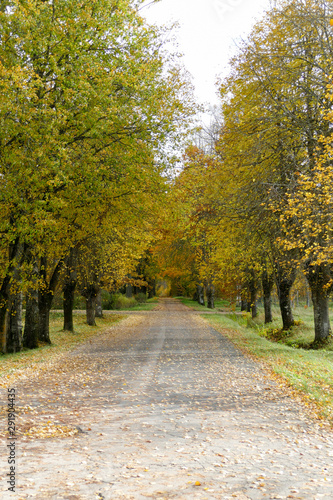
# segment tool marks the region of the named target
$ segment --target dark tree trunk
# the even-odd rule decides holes
[[[101,290],[99,290],[97,294],[96,299],[95,314],[97,318],[103,318],[102,298],[101,291]]]
[[[294,325],[294,320],[292,312],[292,308],[291,304],[290,293],[292,285],[286,282],[280,283],[279,292],[279,302],[282,319],[283,325],[283,330],[287,330]]]
[[[9,320],[9,315],[8,311],[11,307],[10,300],[10,282],[11,278],[8,274],[4,279],[0,289],[0,334],[1,352],[6,353],[7,351],[6,340],[7,342],[7,335]]]
[[[324,340],[329,336],[330,332],[329,305],[329,298],[331,275],[329,267],[327,264],[316,265],[312,266],[309,262],[306,266],[306,277],[310,287],[314,311],[315,342],[319,342]]]
[[[51,309],[55,291],[59,280],[61,271],[65,263],[63,259],[59,260],[51,276],[49,283],[47,281],[47,257],[41,257],[40,276],[41,280],[41,284],[38,297],[39,297],[39,313],[40,319],[38,340],[44,342],[51,344],[49,329],[49,325],[50,311]]]
[[[197,300],[199,304],[205,306],[204,293],[204,287],[201,285],[197,285],[197,294],[198,298]]]
[[[296,269],[285,269],[277,263],[276,268],[276,281],[278,294],[279,298],[279,302],[283,325],[283,330],[288,330],[294,325],[294,321],[291,304],[290,293],[296,277]]]
[[[30,290],[30,291],[26,298],[26,305],[25,324],[23,338],[23,346],[27,348],[32,349],[38,348],[39,324],[38,290]]]
[[[39,324],[38,292],[38,285],[39,273],[37,261],[34,258],[31,278],[32,282],[31,288],[28,291],[26,298],[26,304],[25,323],[23,337],[23,347],[27,348],[32,349],[38,348]],[[29,258],[32,259],[31,253],[29,253]]]
[[[258,316],[257,303],[258,282],[257,281],[255,272],[251,269],[250,274],[248,287],[250,295],[250,311],[252,315],[252,319],[256,318]]]
[[[50,312],[52,304],[53,298],[53,294],[49,291],[40,291],[38,299],[39,315],[39,332],[38,339],[39,341],[51,344],[50,336],[49,331],[49,324]]]
[[[271,294],[273,289],[274,283],[274,278],[273,276],[268,274],[268,273],[265,269],[262,274],[262,282],[263,294],[264,304],[265,320],[265,324],[271,323],[273,321],[272,316],[272,299]]]
[[[11,305],[11,309],[9,315],[9,320],[7,324],[6,352],[11,353],[20,352],[22,349],[22,293],[20,292],[13,297]]]
[[[7,275],[3,278],[0,290],[0,346],[1,352],[7,352],[7,334],[10,322],[8,313],[11,309],[11,302],[12,298],[11,293],[12,283],[19,279],[19,273],[21,265],[26,256],[26,248],[20,242],[18,237],[13,243],[9,245],[8,258],[9,265]]]
[[[325,340],[329,336],[330,332],[329,304],[329,299],[325,291],[316,289],[312,293],[312,298],[314,310],[315,342]]]
[[[257,317],[258,316],[257,303],[257,291],[258,290],[255,289],[251,290],[251,311],[252,317],[253,319]]]
[[[156,297],[156,280],[153,280],[150,284],[148,294],[148,298],[151,299],[155,297]]]
[[[241,298],[241,311],[247,311],[247,300],[242,297]]]
[[[86,299],[86,316],[87,324],[91,326],[96,326],[95,317],[96,298],[96,294],[90,294]]]
[[[215,289],[214,285],[210,284],[206,287],[207,306],[208,308],[213,309],[214,309],[215,305],[214,298],[215,300]]]
[[[76,286],[76,282],[71,281],[65,283],[63,287],[63,303],[64,321],[64,325],[63,327],[64,331],[68,331],[73,332],[74,330],[73,311],[75,294],[74,294]]]
[[[63,300],[64,322],[64,331],[74,332],[73,310],[74,306],[75,291],[77,284],[77,252],[75,248],[71,248],[70,252],[69,257],[66,264],[66,270],[64,278],[63,291]]]

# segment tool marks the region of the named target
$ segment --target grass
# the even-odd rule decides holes
[[[8,384],[12,374],[19,371],[23,371],[36,365],[40,366],[41,364],[50,362],[64,353],[75,348],[79,344],[84,342],[97,334],[102,333],[125,317],[122,315],[107,315],[103,318],[96,319],[97,327],[87,325],[85,316],[80,313],[74,313],[74,320],[75,332],[73,333],[67,331],[63,331],[63,313],[51,310],[50,317],[50,336],[52,344],[41,344],[39,348],[31,350],[26,349],[18,353],[0,355],[0,385],[3,386]]]
[[[198,302],[186,297],[174,297],[179,300],[184,304],[198,311],[212,311],[212,309],[207,308],[209,307],[199,305]],[[231,308],[230,307],[230,303],[229,301],[220,299],[215,301],[215,309],[219,310],[223,310]]]
[[[138,303],[134,306],[129,309],[132,311],[149,311],[154,309],[158,302],[158,297],[153,297],[155,298],[147,299],[148,300],[144,303]]]
[[[331,339],[320,349],[309,349],[314,337],[312,308],[304,309],[304,307],[295,309],[295,317],[298,324],[280,338],[270,339],[272,332],[281,329],[280,320],[276,319],[270,328],[263,326],[263,311],[260,310],[259,317],[254,321],[249,319],[248,315],[243,315],[231,313],[225,315],[217,314],[203,317],[215,328],[227,337],[244,352],[263,362],[279,377],[301,396],[304,402],[312,408],[319,418],[324,418],[333,424],[333,343]]]

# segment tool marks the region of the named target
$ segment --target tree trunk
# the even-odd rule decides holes
[[[205,306],[204,293],[204,287],[201,285],[197,285],[197,295],[198,299],[197,299],[199,304]]]
[[[96,299],[95,314],[97,318],[103,318],[102,298],[101,291],[101,290],[99,290],[97,294]]]
[[[247,311],[247,300],[245,299],[243,298],[245,297],[241,297],[241,311]]]
[[[329,305],[329,298],[331,275],[329,265],[325,264],[311,266],[311,263],[307,263],[305,267],[307,279],[310,287],[314,311],[315,342],[319,342],[324,340],[329,336],[330,332]]]
[[[152,280],[150,283],[149,289],[148,292],[148,299],[151,299],[155,297],[156,295],[156,280]]]
[[[325,340],[329,336],[330,332],[329,304],[329,299],[327,295],[326,291],[318,290],[314,290],[312,293],[312,298],[314,310],[315,341],[315,342]]]
[[[40,317],[39,332],[39,340],[51,344],[49,332],[49,317],[54,295],[60,276],[61,271],[65,263],[63,259],[59,260],[51,275],[49,283],[47,281],[47,257],[41,257],[40,264],[40,274],[41,284],[39,292],[39,313]]]
[[[208,308],[213,309],[214,309],[215,303],[214,304],[215,293],[215,289],[214,285],[210,284],[206,287],[207,306]]]
[[[49,291],[40,291],[38,299],[39,315],[39,332],[38,339],[39,341],[51,344],[50,336],[49,331],[49,323],[50,311],[52,304],[53,298],[53,294]]]
[[[2,353],[6,353],[6,347],[7,334],[9,319],[9,314],[6,308],[8,306],[2,306],[0,310],[0,332],[1,338],[0,337],[1,346],[1,351]]]
[[[73,310],[74,306],[75,291],[77,283],[77,250],[71,247],[69,257],[66,263],[66,270],[64,278],[63,291],[63,300],[64,322],[64,331],[74,332]]]
[[[293,285],[296,278],[296,271],[294,268],[284,267],[278,263],[276,263],[275,271],[276,273],[276,282],[279,299],[279,303],[283,325],[283,330],[288,330],[294,325],[294,321],[291,304],[290,293]]]
[[[11,308],[11,302],[12,298],[11,293],[12,284],[18,279],[21,265],[26,256],[26,249],[23,244],[20,243],[19,238],[17,238],[13,243],[9,245],[8,258],[8,262],[9,264],[6,276],[3,278],[0,290],[0,346],[1,352],[7,352],[6,344],[7,340],[7,334],[9,326],[9,319],[8,312]]]
[[[273,321],[272,316],[272,300],[271,295],[274,284],[274,280],[273,276],[268,274],[268,273],[265,269],[262,274],[262,283],[264,303],[265,320],[265,324],[271,323]]]
[[[32,284],[28,291],[26,298],[26,304],[25,323],[23,337],[23,347],[27,348],[32,349],[38,348],[39,324],[38,292],[38,286],[39,274],[38,265],[36,259],[32,255],[29,249],[29,260],[31,259],[33,265],[32,269],[31,278]]]
[[[10,277],[8,274],[4,279],[2,285],[0,289],[0,337],[1,353],[7,353],[6,347],[7,335],[9,320],[9,315],[8,311],[10,308],[10,302],[9,298],[10,294]]]
[[[63,303],[64,321],[64,325],[63,327],[64,331],[68,331],[73,332],[74,330],[73,311],[75,294],[74,294],[76,286],[76,282],[70,281],[65,283],[63,287]]]
[[[95,293],[86,298],[86,316],[87,324],[91,326],[96,326],[95,317],[96,297]]]
[[[255,272],[252,269],[250,272],[249,284],[248,287],[250,294],[250,305],[251,309],[252,319],[256,318],[258,316],[257,303],[257,299],[258,285]]]
[[[292,312],[292,307],[291,305],[290,292],[293,284],[287,281],[283,281],[285,282],[280,283],[279,292],[279,302],[282,319],[283,325],[283,330],[289,330],[290,327],[294,325],[294,320]]]
[[[25,324],[23,336],[23,346],[27,348],[32,349],[38,348],[39,324],[38,290],[30,290],[26,298],[26,305]]]
[[[22,349],[22,292],[19,292],[13,297],[11,305],[11,309],[9,315],[9,320],[7,324],[6,352],[11,353],[20,352]]]

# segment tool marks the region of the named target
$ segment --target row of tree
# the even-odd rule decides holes
[[[168,34],[164,31],[148,25],[140,15],[141,1],[123,0],[7,0],[0,4],[0,342],[2,352],[15,352],[24,347],[35,348],[39,341],[49,342],[49,314],[55,290],[60,286],[64,292],[65,328],[73,330],[73,294],[77,285],[86,298],[89,311],[88,321],[94,323],[94,302],[100,286],[117,288],[132,275],[155,237],[156,223],[165,192],[166,170],[172,162],[171,144],[177,148],[194,109],[187,77],[172,54],[167,54],[164,47]],[[26,318],[23,339],[20,324],[22,293],[26,298]]]
[[[164,256],[165,272],[185,288],[197,287],[197,297],[202,301],[205,286],[209,306],[213,305],[212,294],[215,286],[251,305],[252,315],[256,315],[256,297],[261,286],[265,305],[265,322],[271,322],[271,291],[276,283],[284,329],[289,329],[294,322],[290,300],[290,293],[298,272],[304,272],[311,292],[314,309],[315,340],[320,341],[328,337],[330,330],[328,301],[333,282],[333,233],[332,100],[333,31],[330,23],[333,13],[333,2],[329,0],[294,0],[277,2],[254,27],[251,33],[231,62],[230,74],[220,85],[222,116],[218,139],[214,141],[213,151],[192,147],[187,150],[184,169],[170,190],[170,198],[182,203],[174,213],[177,222],[176,226],[166,225],[165,236],[166,247],[173,249]]]

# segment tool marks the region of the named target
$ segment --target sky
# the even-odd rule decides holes
[[[197,99],[201,104],[218,105],[218,100],[216,82],[218,76],[228,75],[228,61],[237,49],[237,43],[249,33],[256,19],[261,19],[265,9],[269,8],[270,0],[161,0],[160,2],[144,7],[141,12],[148,22],[160,25],[168,24],[175,21],[179,22],[180,26],[176,34],[180,52],[184,54],[184,62],[185,66],[192,76]]]

